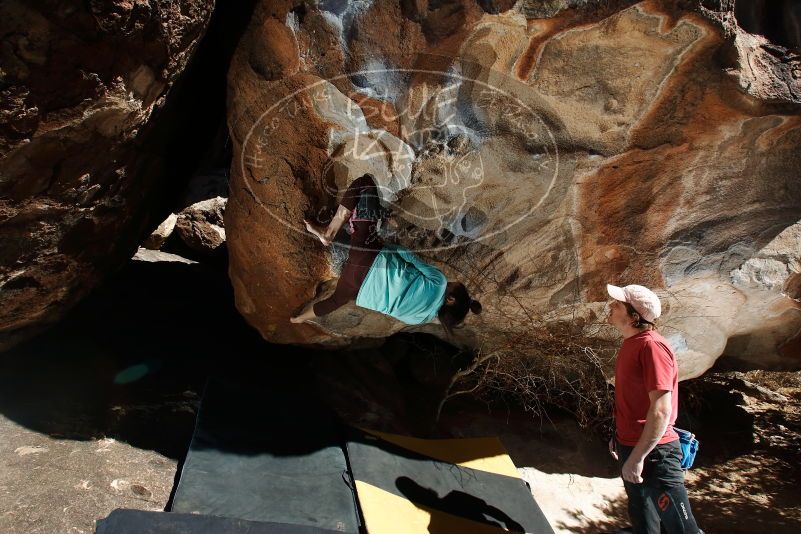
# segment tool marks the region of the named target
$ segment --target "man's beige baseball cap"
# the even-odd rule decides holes
[[[607,290],[609,294],[613,299],[631,304],[645,321],[652,322],[661,315],[661,304],[659,299],[655,293],[646,287],[639,285],[628,285],[623,287],[607,284]]]

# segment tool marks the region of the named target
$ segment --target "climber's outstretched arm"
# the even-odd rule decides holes
[[[340,228],[350,217],[352,212],[340,204],[336,213],[330,222],[328,226],[319,225],[309,220],[304,218],[304,222],[307,230],[308,231],[318,237],[321,242],[326,246],[330,245]]]
[[[342,225],[351,217],[352,211],[341,204],[338,207],[337,211],[325,231],[325,237],[329,242],[332,241],[337,234]]]

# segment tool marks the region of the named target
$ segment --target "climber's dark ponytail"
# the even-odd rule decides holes
[[[482,306],[480,302],[479,301],[474,299],[470,299],[469,309],[475,314],[480,314],[482,310]]]
[[[450,305],[443,303],[438,312],[438,318],[448,334],[452,336],[454,328],[463,322],[468,312],[471,311],[475,314],[479,314],[482,310],[482,306],[480,302],[470,297],[465,286],[459,282],[454,285],[452,290],[446,293],[445,298],[453,297],[456,301]]]

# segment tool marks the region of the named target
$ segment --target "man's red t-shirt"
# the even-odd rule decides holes
[[[650,403],[649,392],[655,390],[671,390],[672,411],[665,434],[657,444],[663,444],[679,439],[673,427],[678,413],[678,368],[675,356],[664,337],[654,330],[646,330],[624,340],[617,356],[615,372],[615,406],[616,434],[618,441],[624,445],[632,446],[636,445],[643,431]]]

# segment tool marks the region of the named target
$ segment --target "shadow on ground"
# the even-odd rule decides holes
[[[153,450],[174,459],[183,457],[193,430],[196,405],[207,374],[222,363],[228,366],[243,358],[280,359],[286,348],[267,345],[236,313],[229,284],[223,267],[171,262],[155,263],[132,261],[74,309],[67,318],[44,334],[0,355],[0,414],[25,427],[51,436],[77,440],[110,437],[127,442],[136,447]]]

